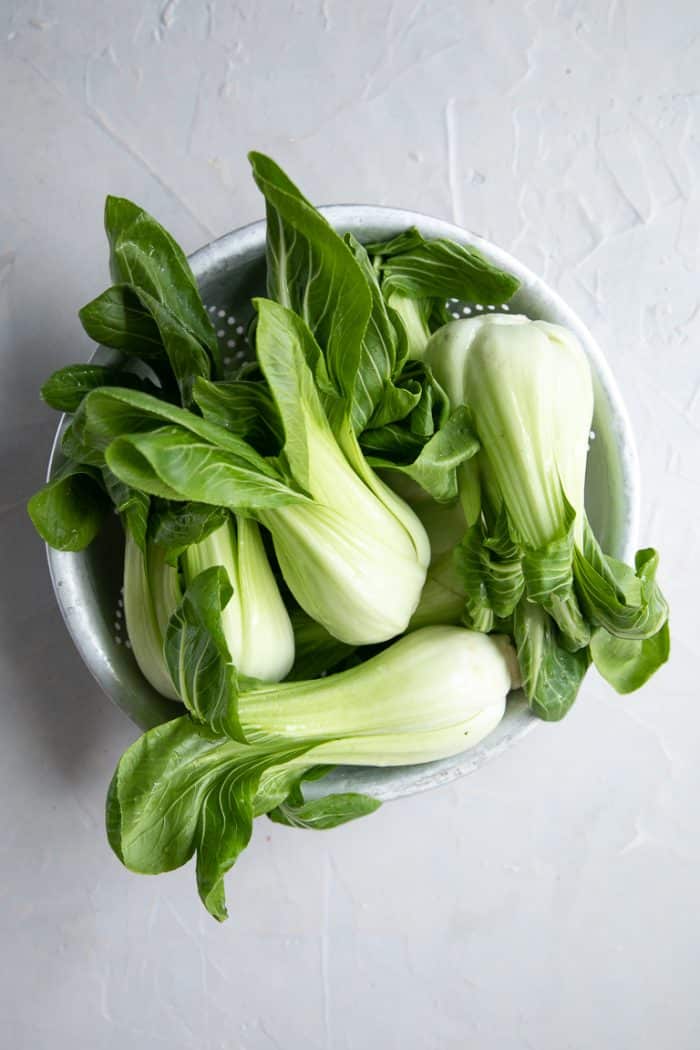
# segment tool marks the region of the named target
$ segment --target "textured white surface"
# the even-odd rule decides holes
[[[697,983],[700,937],[697,907],[700,696],[693,672],[696,591],[700,578],[700,188],[700,8],[691,0],[530,3],[240,2],[5,2],[0,5],[0,316],[1,541],[0,928],[2,1028],[16,1050],[149,1048],[458,1050],[552,1050],[696,1048],[700,1043]],[[609,355],[637,430],[643,475],[642,537],[662,550],[662,579],[673,607],[674,658],[643,693],[623,700],[592,677],[563,725],[542,728],[473,777],[435,792],[390,805],[365,822],[314,836],[263,824],[228,882],[232,919],[219,928],[197,904],[191,869],[155,879],[131,877],[110,854],[102,830],[103,797],[116,759],[134,730],[100,695],[69,644],[52,598],[40,543],[27,525],[23,501],[40,482],[55,421],[35,395],[42,377],[85,352],[75,309],[103,287],[107,278],[100,215],[106,191],[132,196],[154,212],[189,249],[262,213],[243,155],[252,146],[272,152],[316,201],[356,200],[401,205],[461,221],[511,250],[550,281],[586,320]]]

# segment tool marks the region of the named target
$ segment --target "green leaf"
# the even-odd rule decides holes
[[[130,285],[118,284],[106,290],[79,311],[79,318],[86,333],[97,343],[120,350],[124,353],[149,361],[163,359],[164,349],[159,329],[150,312],[142,303]]]
[[[166,664],[163,650],[165,633],[170,617],[180,605],[182,596],[178,571],[165,564],[163,553],[156,545],[148,542],[141,548],[132,530],[127,527],[125,537],[123,583],[123,600],[125,623],[132,652],[140,670],[151,686],[165,698],[181,701]]]
[[[106,466],[101,469],[102,476],[105,487],[116,509],[123,519],[126,528],[131,534],[140,550],[145,553],[146,547],[146,540],[149,524],[150,498],[147,494],[126,485],[121,481]]]
[[[223,566],[214,566],[199,573],[188,587],[179,607],[170,619],[165,636],[164,653],[169,671],[176,689],[188,709],[197,720],[204,722],[213,730],[243,742],[245,738],[239,722],[237,710],[238,676],[228,648],[221,621],[222,611],[232,597],[233,589]]]
[[[470,625],[485,625],[487,630],[494,629],[494,620],[509,618],[523,595],[525,584],[522,567],[520,550],[513,542],[508,531],[507,521],[504,510],[497,516],[492,534],[487,536],[483,522],[479,520],[469,528],[455,552],[456,563],[462,574],[462,581],[468,596],[466,622]]]
[[[249,154],[255,180],[266,200],[268,297],[296,312],[307,324],[324,353],[328,374],[337,394],[343,398],[347,411],[352,413],[358,386],[358,374],[362,368],[365,334],[372,310],[372,296],[365,275],[349,247],[304,197],[277,165],[269,158],[256,152]],[[365,409],[359,411],[360,419]]]
[[[116,438],[108,447],[105,454],[107,465],[126,484],[150,494],[174,501],[192,501],[248,513],[294,503],[305,503],[307,498],[278,479],[268,464],[262,469],[248,458],[209,443],[182,427],[170,426],[153,431]]]
[[[83,326],[90,336],[102,344],[150,361],[161,359],[166,360],[178,385],[183,403],[188,407],[192,398],[192,384],[197,376],[208,378],[210,374],[210,359],[207,351],[195,337],[166,306],[142,288],[130,284],[112,288],[82,309],[80,315]]]
[[[590,627],[582,613],[573,586],[574,531],[576,512],[563,494],[565,516],[561,531],[545,546],[537,550],[522,546],[522,570],[524,575],[526,591],[529,601],[539,605],[554,618],[562,634],[562,642],[565,647],[575,651],[588,645],[591,635]]]
[[[166,561],[172,565],[176,565],[180,554],[193,544],[201,542],[227,520],[230,512],[225,508],[190,501],[188,502],[169,502],[160,506],[152,513],[150,523],[150,533],[152,540],[166,551]]]
[[[402,374],[401,383],[415,383],[420,391],[420,398],[408,417],[408,421],[411,432],[416,435],[427,439],[437,432],[450,419],[450,404],[445,391],[437,381],[430,367],[424,362],[408,362]]]
[[[387,240],[372,242],[365,245],[366,249],[370,255],[388,257],[404,254],[422,246],[426,241],[414,225]]]
[[[602,627],[617,637],[635,640],[650,638],[658,633],[668,618],[668,605],[655,579],[659,558],[655,549],[637,550],[634,570],[620,562],[603,554],[587,521],[584,528],[583,551],[576,549],[574,557],[574,572],[576,589],[581,606],[591,625]]]
[[[183,405],[189,407],[192,401],[192,386],[197,377],[208,379],[210,375],[210,356],[195,337],[179,320],[176,313],[171,312],[168,308],[141,288],[134,287],[133,291],[144,307],[148,309],[156,324],[171,368],[179,389]]]
[[[464,619],[465,625],[473,630],[487,633],[494,628],[494,611],[488,587],[488,573],[483,554],[483,544],[484,538],[481,522],[468,529],[463,539],[456,547],[454,553],[455,565],[465,593]]]
[[[522,598],[514,613],[514,633],[518,659],[523,679],[523,687],[530,706],[536,715],[547,721],[557,721],[564,717],[576,698],[590,661],[587,648],[572,652],[563,646],[555,623],[543,609]]]
[[[621,694],[630,693],[641,687],[668,659],[670,654],[670,634],[667,620],[657,633],[648,638],[642,639],[619,638],[612,635],[602,628],[595,631],[590,644],[590,650],[593,661],[600,674]]]
[[[438,502],[452,502],[458,497],[457,467],[479,450],[479,442],[472,428],[469,411],[461,405],[438,432],[424,444],[415,459],[407,464],[376,456],[369,456],[369,463],[375,467],[395,469],[411,477]]]
[[[572,566],[574,546],[574,526],[575,512],[567,502],[566,507],[566,516],[561,532],[542,548],[534,549],[522,544],[522,563],[528,599],[533,603],[542,604],[553,594],[564,596],[570,594],[573,583],[573,573]],[[515,531],[511,525],[511,535]]]
[[[425,439],[412,434],[409,428],[398,422],[375,429],[364,431],[361,437],[361,448],[368,461],[376,465],[382,460],[391,461],[391,470],[398,464],[408,465],[419,455],[425,445]]]
[[[41,398],[58,412],[74,413],[87,393],[94,389],[104,386],[113,386],[132,387],[152,392],[156,390],[155,386],[147,380],[121,369],[92,364],[78,364],[66,366],[54,372],[41,388]]]
[[[100,529],[109,505],[102,486],[99,472],[84,464],[68,461],[59,468],[52,480],[30,498],[27,508],[30,517],[37,531],[45,542],[56,549],[68,551],[79,551],[88,546]]]
[[[215,373],[220,375],[222,370],[221,355],[214,327],[201,299],[196,280],[183,252],[172,236],[143,209],[126,199],[108,195],[105,206],[105,227],[111,247],[111,268],[115,283],[130,283],[161,305],[207,352],[214,366]]]
[[[64,436],[62,450],[72,457],[101,466],[104,462],[104,451],[115,438],[161,428],[165,424],[174,424],[208,443],[221,447],[258,472],[273,477],[277,476],[276,469],[245,441],[224,428],[184,409],[146,394],[114,387],[95,390],[85,397]]]
[[[154,874],[179,868],[197,852],[197,883],[201,899],[211,914],[221,922],[227,917],[223,885],[224,876],[247,845],[252,834],[253,804],[260,778],[267,769],[301,757],[310,748],[307,743],[271,741],[250,745],[220,736],[186,716],[151,729],[124,753],[117,767],[107,796],[106,825],[110,845],[125,866],[135,872]]]
[[[315,355],[315,341],[308,327],[301,318],[290,310],[270,300],[257,298],[254,302],[258,315],[256,343],[258,360],[268,383],[283,425],[285,437],[284,453],[295,479],[306,488],[310,486],[311,464],[314,448],[322,437],[335,446],[335,441],[309,363]]]
[[[399,342],[376,275],[365,249],[351,234],[347,234],[345,240],[364,276],[370,291],[372,303],[371,311],[363,339],[361,357],[359,362],[350,404],[350,417],[357,434],[366,426],[380,426],[395,419],[404,417],[415,405],[415,396],[411,391],[395,385],[392,380],[397,371]]]
[[[487,561],[488,566],[486,578],[486,584],[490,602],[496,618],[503,619],[511,615],[521,598],[524,590],[524,581],[521,564],[519,558],[507,559],[501,559],[496,556],[489,556]]]
[[[361,437],[362,446],[379,452],[384,451],[397,461],[406,463],[412,461],[420,449],[448,420],[450,413],[447,396],[435,379],[431,369],[424,362],[408,361],[404,367],[400,377],[397,381],[398,389],[405,389],[408,395],[405,400],[394,399],[389,393]]]
[[[283,443],[284,435],[281,419],[266,383],[243,380],[212,382],[198,377],[194,382],[193,397],[204,418],[225,428],[250,442],[256,450],[265,455],[277,455]]]
[[[105,461],[110,472],[128,488],[145,492],[150,496],[172,501],[184,501],[188,498],[179,490],[166,483],[159,475],[157,470],[134,443],[136,438],[117,438],[108,448]],[[164,431],[170,436],[176,428],[163,428],[155,434],[160,435]]]
[[[383,279],[382,287],[385,297],[397,292],[415,299],[434,298],[443,300],[451,298],[488,305],[499,305],[508,301],[519,287],[518,279],[492,265],[475,249],[444,239],[426,240],[413,228],[402,235],[402,242],[369,245],[367,251],[382,257],[379,266]]]
[[[332,636],[327,630],[300,609],[294,611],[290,616],[294,633],[295,649],[294,666],[285,681],[301,681],[314,678],[334,669],[351,654],[356,651],[356,647],[340,641]]]
[[[383,398],[367,424],[368,429],[364,433],[383,428],[395,422],[404,420],[409,417],[420,402],[423,393],[418,382],[410,379],[388,387]]]
[[[387,304],[391,309],[391,315],[394,319],[395,325],[399,324],[403,328],[407,357],[413,360],[421,360],[431,335],[430,318],[433,311],[433,299],[416,299],[396,291],[387,296]]]
[[[496,514],[489,533],[484,535],[484,546],[499,558],[506,561],[521,560],[521,548],[514,540],[510,531],[507,511],[503,502]]]
[[[582,649],[589,645],[591,638],[591,628],[581,610],[575,593],[572,588],[568,594],[562,595],[555,593],[541,603],[543,607],[555,621],[561,633],[561,640],[564,647],[574,651]]]
[[[318,830],[326,830],[370,814],[376,811],[381,805],[380,801],[364,794],[352,792],[332,794],[322,798],[306,801],[303,796],[302,781],[309,778],[308,774],[302,774],[293,785],[286,800],[269,812],[268,816],[273,822],[291,827]],[[311,771],[316,774],[312,779],[318,779],[318,771]],[[322,768],[321,773],[325,774],[326,770]]]

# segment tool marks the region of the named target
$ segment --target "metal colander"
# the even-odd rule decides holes
[[[596,438],[590,449],[586,483],[586,505],[589,519],[604,548],[616,557],[628,559],[636,542],[639,486],[635,447],[628,416],[604,356],[581,321],[548,286],[507,253],[479,237],[443,221],[414,212],[371,206],[338,205],[319,209],[340,233],[351,232],[362,242],[385,240],[415,224],[426,237],[444,237],[475,246],[494,264],[517,275],[522,285],[510,304],[510,310],[566,326],[576,334],[589,357],[593,372],[595,400],[594,427]],[[181,706],[160,697],[143,678],[129,648],[123,622],[121,587],[123,538],[116,518],[84,552],[72,553],[47,549],[53,587],[66,625],[86,665],[111,699],[143,730],[183,712]],[[250,299],[265,292],[265,223],[258,222],[228,234],[194,253],[190,260],[221,345],[226,370],[234,371],[251,352],[246,334],[253,313]],[[536,722],[520,695],[512,694],[502,723],[480,745],[456,757],[412,767],[343,767],[304,788],[308,798],[337,791],[361,791],[383,800],[409,795],[452,780],[474,770],[526,733]],[[493,309],[476,303],[449,301],[450,311],[455,319]],[[60,436],[66,421],[61,420],[50,456],[49,477],[60,461]],[[98,360],[112,356],[112,351],[97,350]]]

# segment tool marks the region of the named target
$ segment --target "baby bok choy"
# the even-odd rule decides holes
[[[170,549],[149,538],[142,550],[127,527],[126,536],[123,596],[126,626],[134,656],[143,674],[158,692],[171,699],[180,699],[166,665],[163,650],[166,628],[182,597],[181,570],[186,584],[205,569],[214,565],[223,567],[234,592],[222,617],[222,629],[235,662],[243,674],[266,681],[278,681],[287,675],[294,661],[294,637],[290,620],[268,560],[257,523],[244,519],[236,520],[228,513],[224,521],[203,538],[190,544],[173,564],[168,561]],[[167,519],[159,517],[155,532],[163,537]]]
[[[150,541],[144,544],[143,551],[128,528],[126,532],[123,585],[124,613],[127,631],[133,653],[141,671],[153,688],[168,699],[179,699],[166,664],[163,649],[167,624],[180,603],[182,595],[178,570],[167,563],[165,549]]]
[[[270,531],[284,578],[301,607],[340,641],[357,645],[385,641],[404,631],[419,600],[430,556],[429,540],[416,514],[369,468],[349,427],[335,440],[308,362],[319,356],[312,335],[300,317],[270,301],[258,300],[257,356],[272,392],[285,430],[283,456],[294,479],[314,501],[264,510],[257,517]]]
[[[111,472],[125,484],[153,495],[226,507],[257,520],[269,530],[284,579],[300,606],[339,640],[353,645],[383,642],[404,631],[418,603],[431,553],[426,533],[416,515],[369,467],[349,426],[333,433],[308,361],[320,361],[320,351],[303,319],[270,300],[258,300],[257,357],[279,412],[285,437],[282,453],[276,460],[262,458],[239,437],[182,409],[166,408],[154,398],[115,388],[88,394],[73,425],[83,438],[105,446],[104,456]],[[177,425],[156,426],[161,421]],[[114,406],[120,400],[124,412]]]
[[[634,570],[602,552],[585,515],[584,488],[587,453],[593,410],[593,391],[589,363],[573,334],[558,326],[517,316],[494,315],[448,324],[431,338],[425,356],[453,403],[467,406],[480,444],[479,453],[460,467],[460,493],[469,528],[457,552],[465,589],[467,622],[480,630],[507,629],[515,636],[526,692],[535,712],[548,719],[561,718],[573,701],[591,659],[617,690],[625,692],[640,686],[668,656],[668,608],[654,577],[659,557],[651,549],[637,552]]]
[[[280,822],[309,827],[328,827],[372,811],[379,803],[365,796],[351,793],[304,801],[301,782],[329,764],[394,765],[424,762],[453,755],[477,744],[502,718],[511,681],[509,645],[503,640],[451,626],[427,627],[408,635],[361,665],[312,681],[265,684],[243,678],[234,666],[219,624],[232,592],[224,570],[214,567],[199,574],[191,583],[167,630],[166,656],[176,682],[182,667],[190,668],[188,687],[181,690],[190,714],[149,730],[121,757],[108,795],[107,822],[110,843],[123,863],[135,872],[157,873],[181,866],[196,852],[198,889],[205,905],[218,920],[226,917],[222,878],[251,838],[253,817],[266,812]]]
[[[182,701],[182,716],[149,729],[120,759],[108,793],[107,828],[110,843],[127,868],[148,874],[177,868],[196,854],[196,879],[203,903],[218,920],[226,917],[223,878],[249,840],[256,815],[298,827],[327,828],[375,810],[379,801],[353,792],[330,794],[304,786],[336,765],[402,765],[446,758],[478,743],[503,717],[508,689],[522,684],[533,712],[549,720],[566,714],[591,661],[620,693],[638,688],[669,655],[668,609],[655,580],[658,556],[651,550],[638,551],[633,569],[603,552],[587,520],[583,489],[594,396],[588,364],[574,336],[559,327],[503,312],[449,324],[458,302],[505,310],[519,283],[465,240],[428,239],[415,227],[369,245],[338,232],[269,157],[253,152],[249,159],[267,211],[265,281],[239,317],[253,310],[248,361],[226,358],[188,259],[173,239],[147,212],[123,198],[108,197],[105,212],[113,285],[79,311],[85,332],[110,352],[98,361],[61,368],[41,389],[46,402],[72,417],[62,429],[62,465],[29,504],[30,517],[47,544],[76,553],[94,541],[112,504],[125,530],[124,607],[135,661],[159,694]],[[167,704],[151,705],[142,724],[170,715]]]
[[[232,595],[222,613],[222,628],[233,659],[242,674],[270,682],[279,681],[288,674],[294,661],[294,636],[291,623],[266,554],[258,525],[250,519],[229,517],[226,521],[203,540],[188,547],[182,557],[186,582],[190,583],[204,570],[213,566],[223,566],[232,588]]]

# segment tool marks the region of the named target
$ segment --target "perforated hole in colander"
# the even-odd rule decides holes
[[[251,357],[251,350],[248,339],[247,330],[252,316],[249,310],[243,309],[234,310],[225,308],[217,304],[205,306],[216,329],[216,333],[222,353],[225,378],[230,378],[235,373],[242,363]]]

